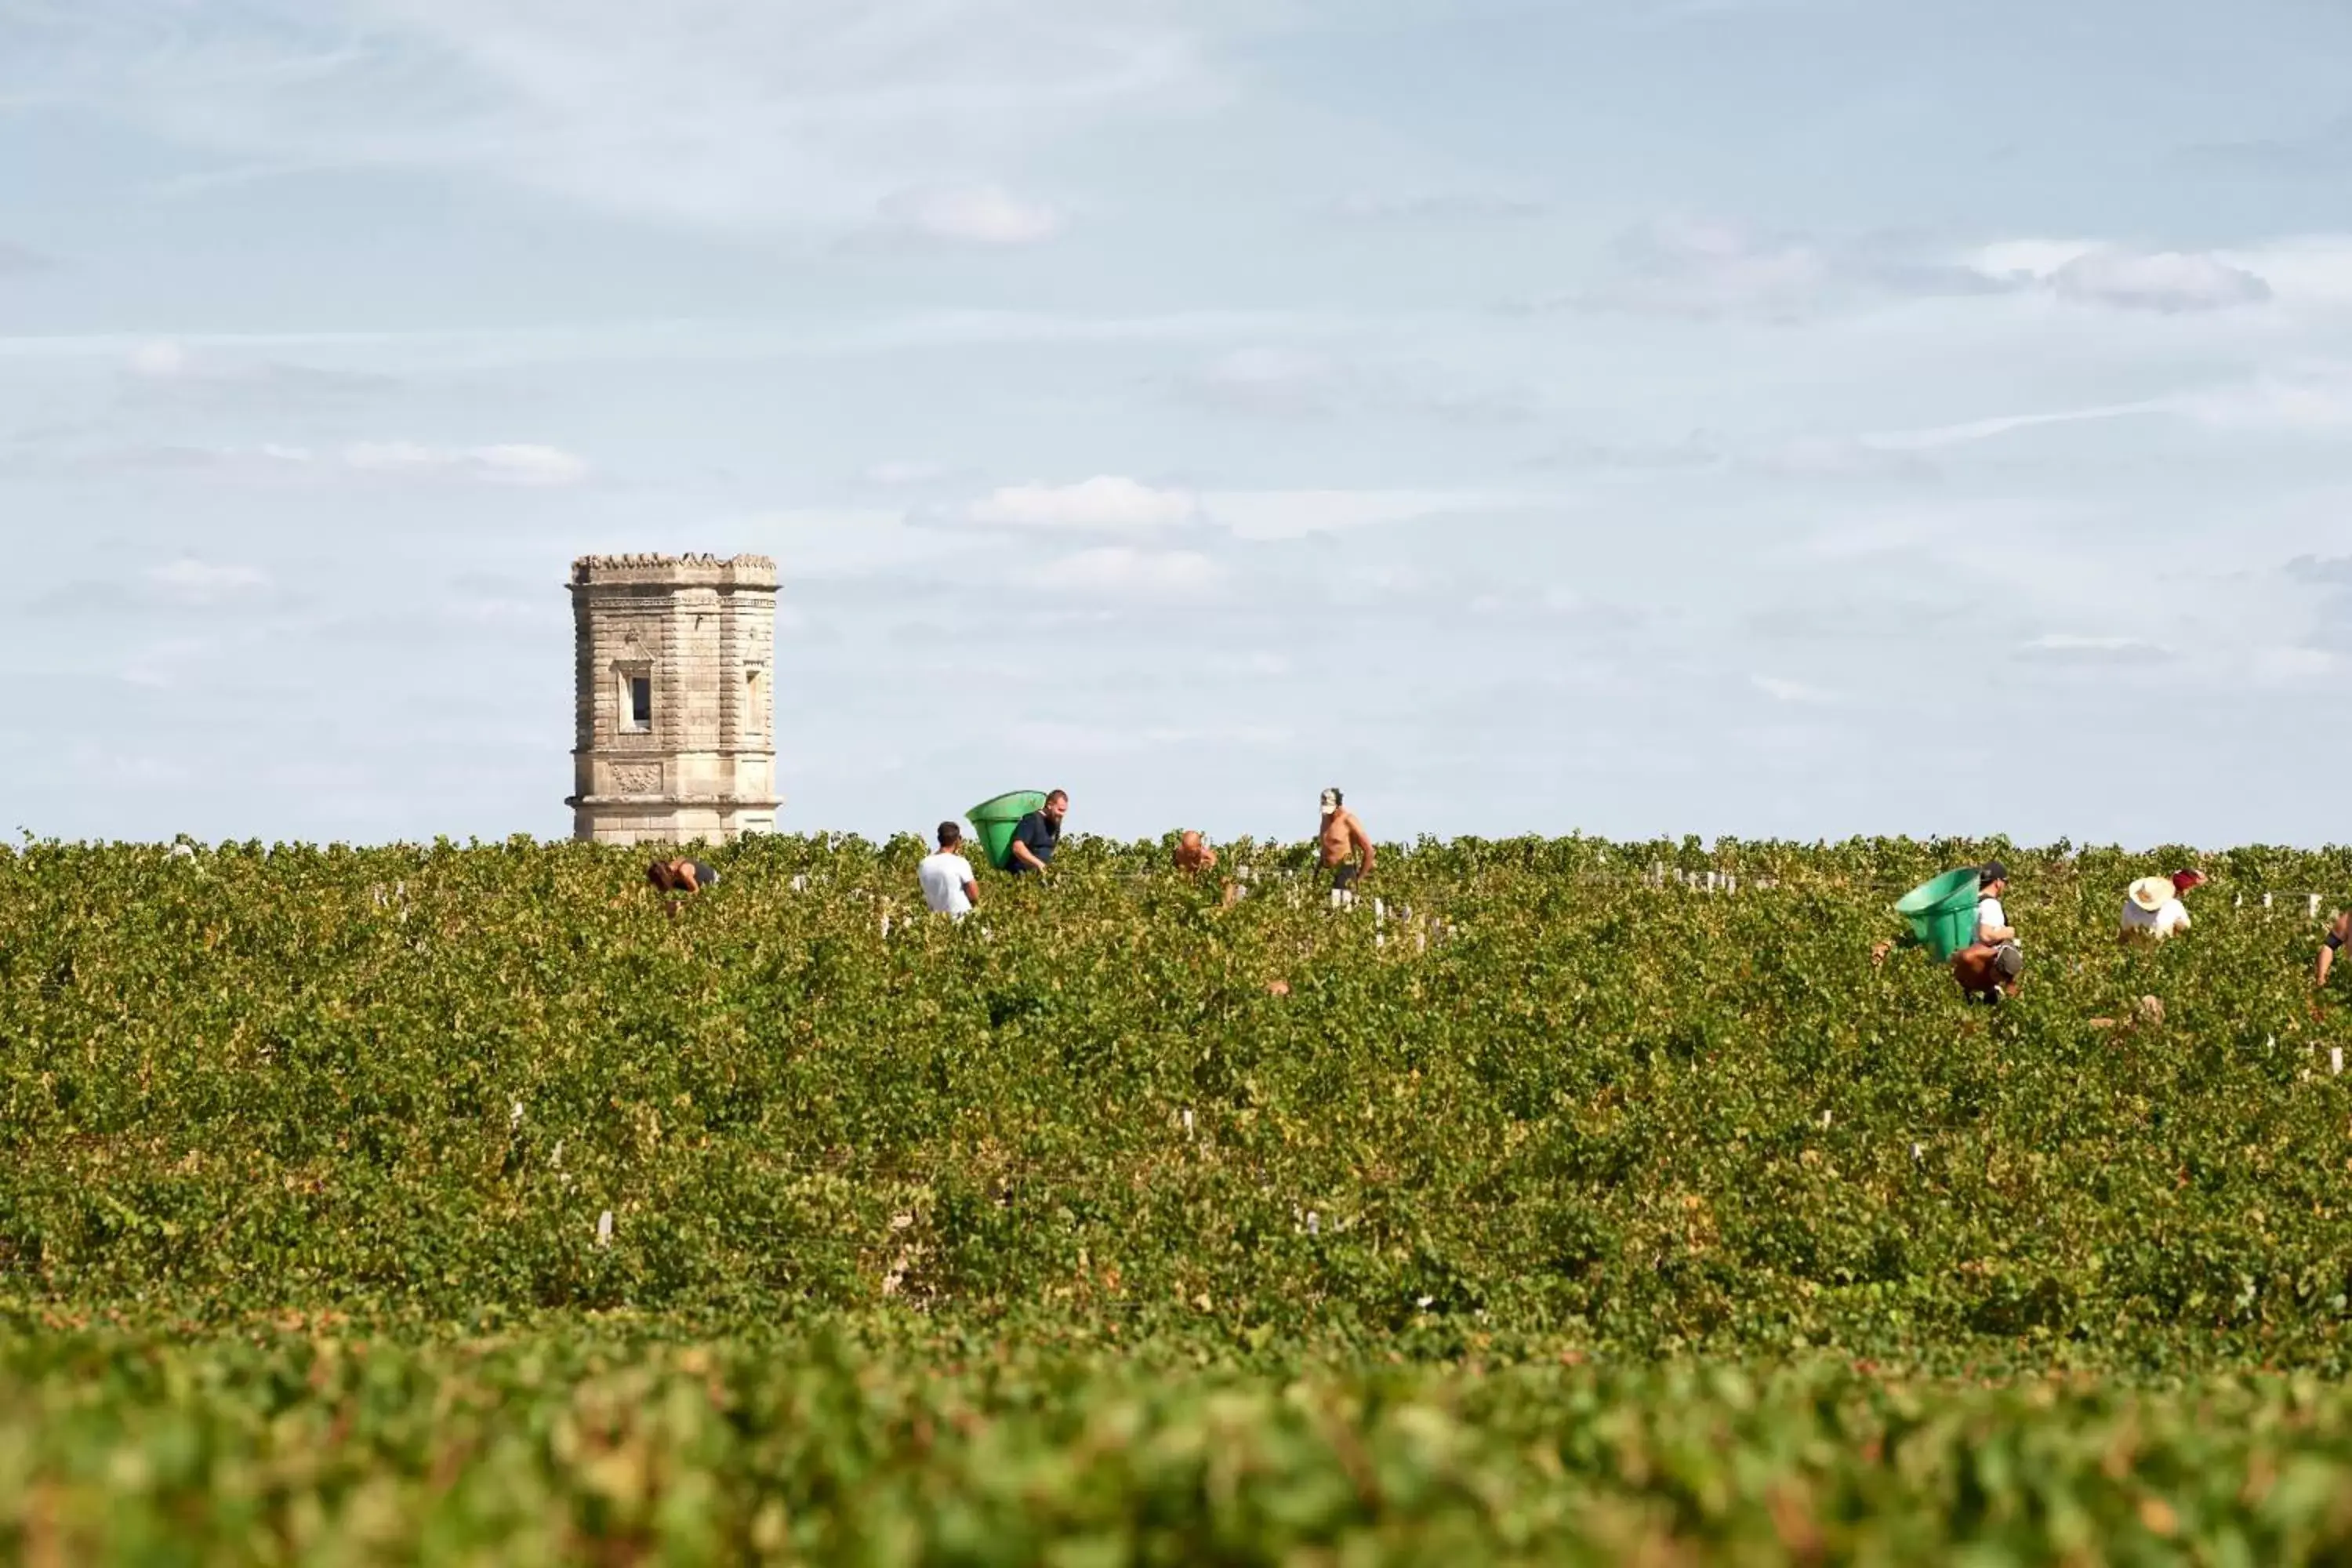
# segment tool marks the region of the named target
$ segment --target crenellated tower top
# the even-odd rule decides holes
[[[766,555],[742,554],[724,558],[709,553],[667,554],[664,553],[586,554],[572,562],[571,585],[579,586],[639,584],[775,586],[777,580],[776,563]]]

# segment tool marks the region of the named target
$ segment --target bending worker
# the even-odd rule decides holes
[[[719,874],[708,864],[698,859],[681,858],[657,858],[649,863],[646,873],[648,882],[658,892],[667,896],[666,911],[673,921],[678,917],[681,906],[676,895],[695,893],[717,885]]]
[[[719,879],[719,873],[705,862],[691,858],[655,859],[648,865],[646,874],[648,881],[656,889],[667,893],[676,892],[693,893],[717,885]]]
[[[2128,888],[2120,916],[2120,931],[2122,939],[2163,939],[2174,931],[2187,930],[2191,923],[2181,895],[2207,879],[2202,872],[2186,868],[2168,878],[2154,876],[2136,879]]]
[[[2336,913],[2331,921],[2329,931],[2324,940],[2316,960],[2315,984],[2323,986],[2327,983],[2335,955],[2352,937],[2352,910]]]
[[[2004,994],[2016,995],[2024,959],[2015,929],[2008,923],[2001,900],[2006,890],[2006,868],[1996,859],[1979,868],[1979,888],[1975,943],[1955,954],[1951,967],[1956,980],[1969,996],[1997,1004]]]
[[[1196,875],[1213,869],[1218,860],[1217,851],[1205,844],[1200,830],[1183,830],[1172,857],[1174,868],[1181,872]]]
[[[1018,823],[1009,848],[1005,869],[1015,875],[1042,873],[1054,857],[1068,805],[1067,792],[1055,788],[1049,794],[1042,808],[1025,815]]]

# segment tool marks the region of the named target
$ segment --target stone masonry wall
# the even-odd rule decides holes
[[[575,623],[575,701],[574,837],[614,843],[724,841],[745,832],[772,831],[775,820],[772,683],[777,571],[766,556],[587,556],[574,562],[570,584]],[[629,724],[629,680],[635,676],[652,681],[652,725],[642,730]]]

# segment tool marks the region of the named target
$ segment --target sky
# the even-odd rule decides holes
[[[792,831],[917,832],[1008,788],[1068,788],[1074,830],[1302,837],[1333,784],[1378,836],[1963,834],[2139,845],[2343,840],[2352,625],[2352,10],[2326,2],[1819,0],[0,0],[0,829],[70,838],[378,841],[569,833],[572,558],[608,551],[763,552],[777,558],[780,826]]]

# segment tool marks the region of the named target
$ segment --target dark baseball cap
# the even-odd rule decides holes
[[[1988,861],[1979,868],[1979,883],[1989,883],[2007,880],[2007,872],[2004,865],[1996,859]]]

